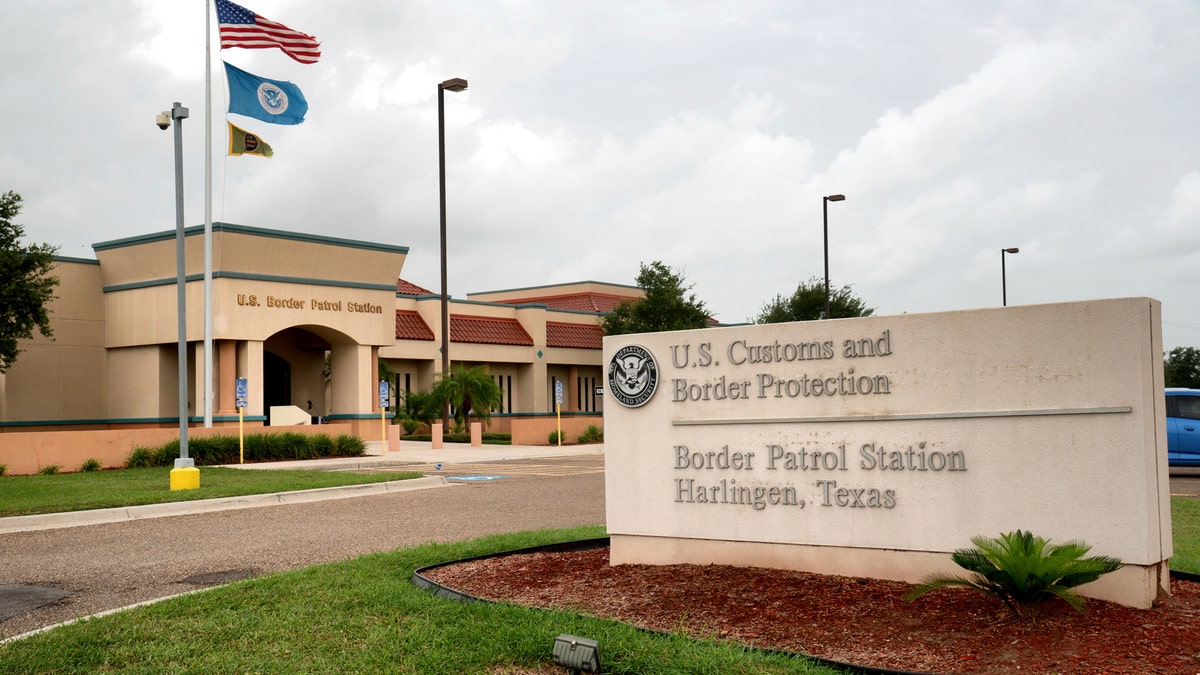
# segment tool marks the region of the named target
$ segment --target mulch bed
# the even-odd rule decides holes
[[[792,571],[712,565],[609,565],[608,547],[580,551],[521,553],[447,565],[425,571],[424,576],[450,589],[491,600],[552,609],[571,609],[653,630],[716,637],[758,647],[785,650],[858,665],[915,672],[993,674],[1026,673],[1064,675],[1146,673],[1200,675],[1200,582],[1172,580],[1170,596],[1148,611],[1092,600],[1083,615],[1062,602],[1047,603],[1035,622],[1013,618],[999,602],[968,589],[951,588],[934,591],[910,603],[900,599],[908,585],[902,582],[811,574]]]

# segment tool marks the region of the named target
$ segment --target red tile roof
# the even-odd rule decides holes
[[[533,346],[533,340],[516,319],[512,319],[458,315],[450,315],[450,337],[453,342],[488,344]]]
[[[593,349],[602,349],[602,343],[603,331],[599,325],[586,325],[555,322],[546,322],[547,347],[559,347]]]
[[[433,292],[418,286],[402,279],[398,279],[397,284],[397,294],[402,295],[416,296],[425,295],[433,295]]]
[[[414,311],[402,310],[395,310],[395,335],[396,339],[426,340],[431,341],[435,339],[434,334],[418,313]]]
[[[633,300],[637,298],[590,292],[584,293],[504,300],[498,301],[509,304],[543,304],[552,309],[607,313],[612,311],[622,300]]]

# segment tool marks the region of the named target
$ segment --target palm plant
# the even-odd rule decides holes
[[[444,374],[440,375],[431,392],[438,401],[449,401],[455,412],[455,420],[462,424],[469,419],[471,411],[475,410],[477,419],[485,423],[489,421],[492,407],[499,405],[501,398],[501,390],[492,377],[486,366],[480,365],[468,368],[460,364],[454,364],[448,376]]]
[[[1077,610],[1083,612],[1085,599],[1072,589],[1122,567],[1122,561],[1114,557],[1102,556],[1083,557],[1091,547],[1077,540],[1050,547],[1048,540],[1018,529],[995,538],[979,536],[971,538],[974,548],[958,549],[952,555],[952,561],[973,574],[964,577],[942,574],[931,575],[905,592],[904,600],[911,601],[932,590],[948,586],[962,586],[974,589],[999,599],[1018,617],[1035,618],[1038,603],[1058,597]]]

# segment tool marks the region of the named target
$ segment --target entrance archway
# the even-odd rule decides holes
[[[331,397],[332,361],[331,354],[338,348],[356,344],[349,336],[325,326],[305,325],[285,329],[267,338],[263,344],[263,376],[264,406],[268,414],[272,406],[295,406],[311,417],[327,417],[333,412]]]

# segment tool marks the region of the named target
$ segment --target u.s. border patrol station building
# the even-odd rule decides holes
[[[441,295],[400,279],[408,247],[217,223],[212,226],[212,417],[214,426],[237,425],[236,378],[249,381],[244,421],[253,426],[315,421],[344,425],[366,437],[380,437],[379,360],[393,370],[390,405],[407,390],[429,391],[441,369]],[[54,336],[22,342],[19,359],[0,379],[0,433],[178,427],[178,332],[175,231],[95,243],[96,259],[58,258],[54,273],[62,280],[50,308]],[[587,282],[469,294],[466,300],[450,300],[450,356],[453,363],[485,364],[503,392],[502,404],[493,413],[492,430],[510,431],[515,419],[554,419],[556,387],[564,393],[560,413],[601,423],[601,318],[621,300],[641,297],[637,287]],[[203,227],[186,229],[186,302],[188,414],[193,426],[203,421],[204,261]]]

